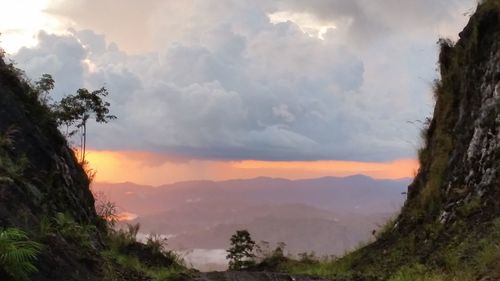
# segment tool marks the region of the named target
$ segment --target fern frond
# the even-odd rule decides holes
[[[35,261],[42,248],[42,245],[36,242],[29,240],[29,238],[25,232],[16,228],[8,228],[6,229],[0,230],[0,269],[10,275],[15,280],[29,280],[29,275],[32,273],[37,271],[37,269],[32,262]]]

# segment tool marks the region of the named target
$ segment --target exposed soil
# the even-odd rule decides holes
[[[314,281],[327,281],[327,279],[323,279],[314,277],[304,276],[293,276],[286,274],[275,273],[265,272],[240,272],[229,271],[225,272],[218,272],[200,273],[199,276],[195,277],[191,279],[187,279],[184,281],[250,281]]]

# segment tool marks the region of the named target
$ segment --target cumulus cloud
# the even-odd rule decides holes
[[[76,89],[80,87],[84,78],[85,72],[85,68],[84,61],[87,56],[86,51],[77,39],[73,36],[68,35],[64,36],[52,35],[42,31],[38,35],[39,44],[33,48],[23,48],[15,55],[15,60],[31,77],[35,78],[40,76],[44,73],[50,73],[57,77],[59,81],[64,81],[63,83],[59,83],[58,87],[60,94],[65,93],[71,93]],[[33,56],[34,52],[37,55]]]
[[[354,0],[350,1],[336,0],[315,0],[309,1],[291,0],[277,0],[267,4],[277,11],[287,11],[297,13],[305,13],[315,16],[319,21],[335,23],[342,29],[347,29],[351,32],[348,37],[358,43],[373,40],[387,39],[388,36],[404,34],[408,39],[417,36],[432,37],[438,35],[455,37],[454,30],[448,29],[448,24],[456,28],[456,24],[465,12],[471,11],[477,1],[471,0],[456,0],[444,1],[422,0],[381,0],[377,1],[365,0]]]
[[[456,33],[464,24],[463,9],[473,6],[470,0],[454,0],[444,5],[432,1],[405,1],[413,11],[404,10],[399,1],[386,0],[375,3],[366,0],[348,1],[200,1],[147,1],[139,5],[137,1],[125,0],[119,4],[124,10],[123,15],[106,18],[102,11],[112,9],[101,1],[75,1],[70,5],[51,6],[51,12],[71,19],[75,28],[62,35],[39,33],[37,46],[22,49],[13,57],[34,79],[44,73],[53,73],[57,85],[55,95],[60,96],[82,86],[96,88],[106,84],[111,93],[112,111],[120,118],[106,126],[89,128],[93,136],[90,145],[99,149],[146,150],[193,158],[226,159],[297,160],[337,159],[342,160],[377,161],[413,156],[419,129],[406,122],[427,117],[431,109],[430,83],[436,77],[435,66],[436,49],[434,43],[442,32]],[[308,28],[336,25],[323,33],[321,39],[304,28],[305,24],[292,17],[293,13],[304,13],[315,19]],[[101,11],[91,17],[98,23],[88,24],[90,14],[75,11],[91,9]],[[123,33],[138,20],[143,21],[137,30],[132,28],[126,39]],[[270,15],[285,11],[281,19],[271,22]],[[132,41],[149,41],[144,49]],[[138,18],[132,17],[134,9],[139,9]]]
[[[273,114],[277,117],[281,118],[286,122],[292,122],[295,120],[295,116],[291,113],[290,112],[287,105],[285,104],[280,104],[280,105],[272,107]]]

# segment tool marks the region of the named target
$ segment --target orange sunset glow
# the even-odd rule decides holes
[[[418,168],[418,161],[410,159],[404,159],[387,162],[362,162],[329,160],[321,161],[267,161],[245,160],[238,161],[204,160],[191,160],[185,161],[173,160],[166,156],[161,156],[146,152],[130,151],[88,151],[87,158],[92,168],[97,171],[96,182],[132,182],[150,185],[158,185],[189,180],[213,180],[217,181],[238,178],[244,179],[262,176],[275,177],[290,179],[299,179],[330,176],[347,176],[357,174],[362,174],[380,179],[395,179],[409,177],[413,177]]]

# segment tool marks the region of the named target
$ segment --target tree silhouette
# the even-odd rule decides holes
[[[59,103],[55,105],[53,110],[59,125],[65,125],[67,129],[74,126],[76,129],[68,133],[69,136],[73,135],[81,129],[81,140],[80,144],[81,158],[81,162],[85,162],[86,143],[87,135],[87,121],[92,118],[98,123],[107,123],[111,120],[115,119],[118,117],[109,114],[109,109],[110,103],[103,100],[109,93],[105,87],[99,89],[94,91],[90,91],[84,88],[78,89],[76,95],[70,95],[63,98]]]
[[[255,264],[254,258],[255,258],[253,251],[255,243],[251,238],[250,233],[246,230],[238,230],[230,239],[231,243],[231,247],[227,250],[228,254],[226,257],[229,261],[229,268],[232,270],[239,270],[247,268]]]
[[[47,106],[49,101],[50,101],[49,92],[54,89],[54,84],[55,84],[54,80],[50,74],[42,74],[42,76],[39,80],[35,82],[34,89],[37,96],[37,98],[42,104]]]

